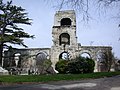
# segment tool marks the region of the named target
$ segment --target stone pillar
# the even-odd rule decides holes
[[[17,68],[18,64],[18,63],[20,59],[20,54],[18,53],[14,55],[16,56],[14,58],[15,62]]]
[[[92,60],[93,59],[95,63],[94,72],[98,72],[98,63],[95,53],[91,56],[93,56]]]
[[[94,72],[98,72],[98,61],[96,59],[95,62]]]

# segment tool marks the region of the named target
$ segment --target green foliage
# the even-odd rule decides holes
[[[19,6],[12,5],[12,1],[8,1],[5,5],[3,2],[3,0],[1,0],[0,3],[0,12],[3,12],[1,13],[0,14],[0,33],[1,31],[0,36],[0,42],[3,43],[4,46],[8,46],[4,44],[7,43],[8,43],[21,45],[26,47],[26,46],[23,41],[23,38],[32,38],[35,36],[31,35],[30,35],[22,30],[25,30],[17,25],[20,24],[27,25],[31,25],[30,19],[27,17],[27,13],[23,12],[26,10],[21,7],[17,7]]]
[[[60,60],[56,65],[56,71],[57,69],[59,73],[65,73],[63,74],[68,73],[74,74],[87,73],[91,73],[95,70],[94,69],[95,64],[93,60],[89,58],[77,57],[76,59],[69,61],[64,60]]]
[[[56,66],[56,70],[60,71],[58,72],[62,74],[68,73],[67,72],[68,61],[66,60],[61,60],[63,59],[59,60],[59,62],[57,62]]]
[[[91,59],[90,58],[86,58],[86,62],[85,60],[86,64],[86,66],[85,66],[87,69],[86,68],[84,72],[86,73],[90,73],[94,71],[95,62]]]
[[[94,69],[95,64],[93,60],[89,58],[77,57],[77,58],[68,64],[68,69],[69,73],[75,73],[73,74],[84,73],[91,73],[95,70]]]
[[[24,44],[24,42],[23,38],[34,38],[34,35],[30,35],[24,31],[24,29],[19,26],[22,25],[31,25],[31,18],[30,20],[27,16],[27,13],[25,13],[25,9],[24,9],[21,7],[15,6],[17,5],[12,5],[12,1],[7,1],[7,3],[3,3],[3,0],[0,0],[0,63],[1,65],[2,57],[3,48],[9,48],[10,46],[9,47],[7,43],[21,45],[25,47],[26,47],[28,46]]]

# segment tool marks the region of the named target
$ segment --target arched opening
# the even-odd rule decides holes
[[[102,62],[104,61],[103,57],[103,53],[100,49],[97,53],[97,61],[101,63]]]
[[[43,63],[45,59],[46,60],[47,59],[47,55],[43,52],[41,52],[37,54],[36,57],[36,65],[39,65]]]
[[[90,54],[86,52],[83,53],[79,55],[82,57],[87,58],[91,58]]]
[[[97,58],[98,68],[98,72],[106,71],[106,67],[104,61],[105,61],[103,51],[101,50],[100,49],[97,53]]]
[[[65,18],[61,19],[61,26],[71,26],[71,19],[69,18]]]
[[[69,53],[64,51],[65,52],[62,52],[59,56],[59,61],[60,59],[65,60],[69,60],[70,58],[70,57]]]
[[[44,73],[46,64],[45,63],[46,59],[47,61],[47,56],[48,56],[46,52],[41,52],[37,54],[36,57],[36,65],[35,70],[32,70],[36,73],[39,74]]]
[[[70,45],[70,35],[67,33],[62,33],[59,37],[59,45],[63,45],[61,44],[67,45],[65,44]]]

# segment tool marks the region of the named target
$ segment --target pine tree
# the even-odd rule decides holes
[[[24,43],[23,39],[26,38],[34,38],[34,36],[33,35],[29,35],[29,34],[25,32],[23,28],[21,28],[19,24],[27,25],[31,25],[31,19],[28,18],[27,13],[25,13],[25,9],[23,9],[23,8],[12,4],[12,1],[9,1],[5,3],[3,3],[3,0],[0,0],[0,67],[2,64],[2,59],[3,55],[2,55],[4,47],[5,48],[9,48],[9,47],[6,43],[21,45],[25,47],[27,47]]]

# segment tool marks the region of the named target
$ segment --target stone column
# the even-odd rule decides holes
[[[14,55],[16,56],[14,58],[15,62],[17,68],[18,64],[20,58],[20,54],[18,53]]]
[[[97,55],[93,55],[93,58],[91,59],[93,59],[95,63],[94,72],[98,72],[98,62],[96,56]]]

